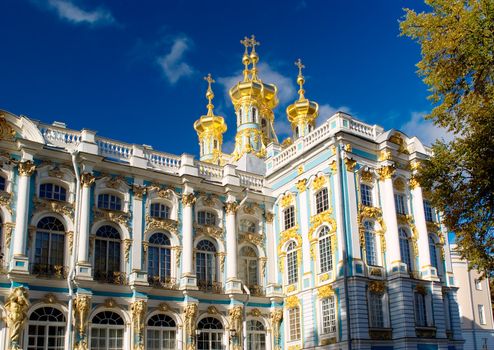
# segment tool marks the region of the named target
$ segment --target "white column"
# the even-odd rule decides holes
[[[17,195],[16,218],[15,233],[13,241],[13,256],[11,270],[16,272],[27,273],[28,269],[28,258],[26,255],[26,251],[27,231],[28,227],[30,183],[30,178],[36,168],[34,164],[30,159],[19,163],[18,168],[19,177]]]
[[[236,213],[238,205],[234,197],[228,195],[228,200],[225,204],[226,220],[226,272],[226,291],[232,293],[242,293],[240,282],[237,277],[238,261],[237,237],[236,230]]]
[[[334,187],[335,209],[335,214],[337,226],[336,229],[337,244],[338,258],[337,266],[335,276],[338,276],[338,272],[343,265],[347,262],[344,261],[345,231],[345,223],[343,219],[344,217],[344,205],[342,199],[341,187],[342,183],[342,179],[340,175],[340,169],[338,169],[338,163],[335,159],[330,165],[333,176]],[[346,174],[346,169],[342,169],[343,173]],[[348,242],[350,246],[353,242]]]
[[[182,239],[183,245],[182,266],[181,289],[197,289],[197,282],[193,267],[193,206],[196,199],[193,193],[187,193],[182,196],[183,213],[182,228],[183,235]]]
[[[385,239],[386,237],[386,254],[388,271],[392,273],[397,273],[401,272],[406,273],[405,265],[402,264],[401,259],[399,240],[398,227],[394,197],[394,192],[392,178],[395,170],[393,166],[388,165],[379,169],[381,187],[383,219],[386,226]]]
[[[351,238],[351,242],[348,243],[351,247],[351,255],[354,260],[361,260],[361,253],[359,236],[358,213],[358,199],[356,195],[356,183],[355,185],[356,178],[354,170],[355,164],[350,160],[346,161],[344,173],[346,177],[347,192],[346,196],[348,200],[350,229],[352,233]],[[338,186],[335,190],[335,195],[341,196],[340,189],[342,188]],[[339,247],[340,260],[342,257],[342,247]],[[335,188],[336,186],[336,180],[335,182]]]
[[[146,284],[146,273],[142,271],[142,270],[146,263],[142,254],[143,250],[144,228],[143,225],[144,218],[143,217],[143,199],[146,189],[143,185],[142,179],[135,179],[133,187],[133,202],[132,225],[133,240],[132,245],[132,259],[130,279],[131,283],[142,284]]]
[[[437,279],[437,270],[431,265],[429,247],[429,242],[428,233],[423,205],[423,200],[422,189],[416,181],[412,179],[410,185],[412,197],[413,211],[413,215],[416,228],[418,232],[418,241],[417,241],[419,256],[419,268],[423,278],[428,279]]]
[[[79,239],[77,243],[78,254],[77,257],[77,267],[76,271],[78,277],[83,277],[90,278],[91,274],[91,265],[89,262],[89,244],[90,222],[90,212],[91,188],[96,178],[90,173],[83,173],[81,176],[81,199],[80,218]]]
[[[300,213],[300,223],[298,223],[300,227],[302,238],[302,269],[304,273],[311,273],[312,270],[311,265],[312,258],[310,252],[311,248],[311,244],[309,241],[309,235],[308,237],[310,219],[308,211],[306,210],[308,206],[307,199],[307,193],[308,189],[304,186],[298,189],[298,213]],[[299,285],[303,285],[303,276],[301,277]],[[314,269],[317,269],[316,261],[314,261]],[[317,276],[317,270],[314,275]]]

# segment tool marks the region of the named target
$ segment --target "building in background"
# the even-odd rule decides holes
[[[254,37],[241,41],[245,45],[243,78],[229,90],[236,116],[235,150],[227,155],[222,150],[225,119],[214,114],[212,78],[207,76],[207,112],[194,123],[200,143],[200,161],[188,154],[172,155],[144,146],[112,140],[85,129],[80,131],[68,129],[63,123],[45,124],[4,111],[0,112],[0,184],[1,246],[5,273],[0,275],[0,348],[59,349],[257,349],[435,349],[448,350],[463,349],[455,281],[446,231],[414,175],[431,152],[415,137],[362,122],[345,113],[318,117],[318,104],[306,98],[302,62],[297,61],[299,96],[278,119],[287,117],[293,128],[293,138],[279,143],[274,128],[277,86],[261,80],[258,68],[257,42]],[[135,130],[148,128],[135,122]]]
[[[480,279],[480,274],[474,270],[469,271],[467,261],[463,260],[455,250],[456,245],[451,244],[451,256],[454,275],[459,289],[457,293],[459,307],[462,332],[465,340],[464,350],[477,349],[494,349],[494,325],[491,294],[489,280],[485,279]]]

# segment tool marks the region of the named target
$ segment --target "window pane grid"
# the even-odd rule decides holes
[[[284,230],[286,230],[295,226],[295,211],[293,206],[290,206],[283,211],[283,218],[284,226]]]
[[[325,211],[329,209],[329,205],[328,192],[327,188],[324,188],[316,194],[316,211],[318,214]]]
[[[336,333],[336,317],[335,298],[334,296],[327,298],[323,299],[321,303],[322,309],[322,333],[327,334]]]
[[[330,236],[327,236],[320,238],[319,242],[320,266],[321,273],[332,271],[333,267],[332,246],[332,241],[331,243],[332,238]]]
[[[427,326],[426,315],[425,295],[419,293],[415,293],[415,310],[416,324],[419,326]]]
[[[288,311],[289,315],[289,340],[291,341],[295,341],[300,339],[301,337],[300,322],[300,311],[298,307],[294,307],[296,308],[293,308]]]
[[[371,293],[370,296],[370,313],[371,311],[370,320],[370,326],[376,328],[383,328],[384,326],[383,303],[382,298],[383,300],[383,295],[375,293]]]
[[[361,184],[360,188],[361,192],[361,201],[362,205],[367,206],[371,206],[373,205],[372,194],[372,187],[368,185],[364,184]]]
[[[366,258],[366,260],[368,265],[372,265],[377,266],[378,264],[377,259],[377,255],[376,240],[374,230],[373,223],[367,222],[364,223],[365,235]]]
[[[394,194],[394,196],[396,211],[399,214],[406,215],[405,196],[402,194]]]

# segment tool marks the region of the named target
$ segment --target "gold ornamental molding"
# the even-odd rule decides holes
[[[15,350],[20,349],[19,344],[19,340],[22,329],[27,319],[27,312],[30,305],[29,301],[28,290],[24,287],[15,287],[7,298],[5,305],[7,326],[9,330],[9,339],[10,349]]]
[[[135,337],[134,344],[134,349],[144,349],[144,337],[143,333],[144,329],[144,321],[147,308],[147,302],[144,300],[135,300],[130,306],[131,315],[131,319]]]
[[[394,166],[390,165],[386,166],[384,166],[378,169],[377,171],[379,175],[381,181],[388,180],[386,179],[391,179],[396,170]]]
[[[63,216],[64,215],[71,217],[73,217],[74,213],[74,209],[72,204],[67,202],[53,200],[49,200],[34,198],[33,200],[35,211],[48,211],[57,213]]]
[[[146,194],[147,189],[145,186],[135,185],[135,183],[132,187],[134,197],[139,200],[142,200],[144,195]]]
[[[319,299],[327,298],[333,296],[335,292],[331,286],[332,285],[327,284],[323,286],[322,286],[317,289]]]
[[[224,206],[225,210],[228,216],[229,215],[234,215],[236,212],[238,208],[238,203],[235,201],[229,201],[231,202],[226,202]]]
[[[353,172],[355,169],[357,162],[353,159],[349,158],[345,158],[344,161],[346,168],[347,171],[349,172]]]
[[[335,220],[331,217],[332,209],[323,212],[312,216],[310,220],[311,225],[308,232],[308,237],[310,245],[310,252],[313,259],[316,260],[316,254],[315,254],[318,237],[314,233],[323,225],[328,225],[330,229],[329,235],[332,236],[331,239],[332,251],[335,252],[336,244],[336,234],[337,225]]]
[[[313,181],[312,184],[312,188],[314,192],[316,192],[323,188],[323,187],[326,183],[326,176],[322,175],[318,175]]]
[[[360,176],[362,180],[363,181],[367,183],[372,183],[374,178],[372,172],[364,170],[364,171],[361,172]]]
[[[371,293],[382,294],[385,292],[386,285],[385,284],[383,281],[370,281],[368,285],[369,290]]]
[[[225,262],[226,253],[224,252],[218,252],[214,255],[219,259],[220,265],[220,270],[222,274],[224,272]]]
[[[337,172],[337,164],[336,160],[332,160],[329,164],[329,167],[332,174],[336,174]]]
[[[10,141],[14,141],[16,134],[15,130],[12,127],[7,121],[4,115],[0,113],[0,140]]]
[[[263,234],[251,233],[239,233],[239,239],[240,243],[247,243],[249,242],[254,244],[258,246],[264,246],[264,236]]]
[[[12,234],[15,227],[15,223],[11,222],[8,222],[4,224],[5,243],[6,251],[9,251],[10,247],[11,240],[12,238]]]
[[[0,191],[0,206],[4,206],[11,215],[13,212],[11,205],[12,199],[12,194],[4,191]]]
[[[366,206],[359,205],[359,212],[358,216],[359,228],[359,235],[361,247],[365,252],[365,232],[364,223],[365,219],[373,219],[377,221],[380,225],[380,229],[375,231],[380,237],[382,252],[386,252],[386,247],[385,232],[388,230],[383,219],[382,213],[381,209],[376,207]]]
[[[119,211],[95,208],[93,209],[94,217],[94,221],[96,222],[104,220],[113,222],[121,224],[129,228],[130,213]]]
[[[267,223],[272,223],[274,218],[274,216],[273,212],[269,211],[266,211],[265,214],[265,218]]]
[[[285,298],[285,307],[288,309],[295,308],[299,306],[300,302],[299,298],[295,295],[293,295]]]
[[[420,294],[425,295],[427,294],[427,290],[424,285],[418,284],[417,286],[416,284],[415,291]]]
[[[393,183],[393,187],[398,191],[403,192],[405,189],[405,183],[402,178],[398,177]]]
[[[190,194],[184,194],[182,197],[182,203],[184,207],[191,206],[192,206],[195,204],[196,200],[196,198],[193,193],[188,193]]]
[[[301,247],[302,243],[302,239],[300,235],[297,233],[298,229],[298,225],[297,225],[293,227],[280,233],[280,241],[278,245],[278,253],[279,257],[282,252],[283,246],[288,240],[293,239],[297,242],[297,247]]]
[[[153,230],[162,230],[177,234],[178,230],[178,221],[170,219],[166,219],[156,218],[149,215],[146,215],[146,224],[145,233],[147,233]]]
[[[280,350],[281,348],[278,344],[280,340],[280,325],[283,318],[283,311],[281,308],[277,308],[273,310],[272,309],[270,316],[271,316],[271,320],[273,335],[275,346],[275,347],[279,347]]]
[[[94,184],[95,180],[95,176],[94,176],[90,173],[86,173],[88,172],[81,174],[81,182],[82,186],[88,188],[92,186]]]
[[[291,205],[292,205],[293,201],[294,201],[294,197],[292,193],[291,192],[282,196],[281,201],[280,203],[282,208],[286,208]]]
[[[219,240],[223,240],[223,229],[215,225],[202,225],[195,223],[194,224],[194,230],[195,228],[197,234],[200,235],[204,235],[215,238]]]
[[[390,150],[385,148],[386,149],[381,150],[378,157],[378,161],[385,161],[390,160],[392,159],[392,155]]]

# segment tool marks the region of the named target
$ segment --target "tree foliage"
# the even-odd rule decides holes
[[[420,43],[422,58],[417,65],[419,74],[428,86],[433,107],[432,111],[426,118],[433,120],[435,124],[445,128],[455,135],[453,142],[437,141],[433,146],[433,157],[421,169],[418,179],[424,189],[430,192],[433,205],[441,211],[444,222],[449,229],[455,232],[459,253],[470,262],[470,266],[489,275],[494,271],[494,131],[494,0],[425,0],[426,4],[431,8],[430,12],[419,13],[405,8],[406,14],[400,25],[402,34]]]

